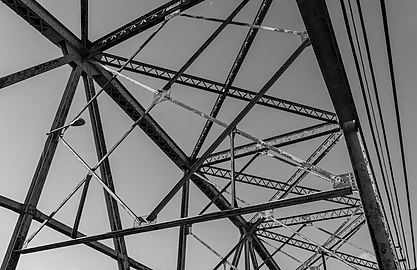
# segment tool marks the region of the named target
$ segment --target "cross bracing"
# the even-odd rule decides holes
[[[45,131],[47,138],[25,200],[20,202],[1,196],[1,206],[19,215],[3,260],[2,269],[17,269],[23,257],[69,246],[85,245],[115,260],[113,268],[158,269],[165,265],[151,256],[141,263],[140,249],[132,246],[129,239],[148,232],[158,233],[174,227],[178,244],[172,264],[178,269],[195,268],[190,257],[196,255],[190,249],[192,236],[203,244],[199,249],[209,248],[216,257],[203,262],[208,268],[228,266],[232,269],[258,269],[259,265],[272,269],[285,269],[303,260],[297,269],[323,264],[351,266],[355,269],[401,269],[398,261],[403,255],[398,249],[400,242],[393,243],[375,186],[361,127],[325,1],[296,1],[300,31],[274,28],[273,35],[297,34],[274,67],[265,67],[269,77],[257,83],[258,87],[244,83],[256,70],[248,71],[259,48],[258,40],[266,40],[263,30],[272,29],[262,25],[277,11],[277,1],[232,1],[226,4],[228,11],[223,20],[201,16],[182,15],[185,11],[208,12],[214,1],[160,1],[162,5],[153,4],[137,18],[91,41],[91,0],[80,0],[81,29],[79,37],[41,4],[34,0],[1,1],[62,51],[62,56],[0,78],[0,88],[4,91],[20,82],[36,76],[48,77],[48,73],[62,66],[69,66],[71,73],[51,128]],[[165,175],[165,186],[150,198],[138,196],[134,200],[115,189],[120,182],[115,155],[122,156],[118,151],[134,135],[136,127],[178,173]],[[55,154],[61,146],[67,146],[74,158],[87,168],[84,178],[63,202],[62,207],[77,193],[79,198],[69,224],[59,220],[60,206],[49,215],[40,210],[41,196],[49,182],[58,180],[47,175],[60,155]],[[158,59],[158,52],[141,60],[143,52],[158,38],[168,34],[165,28],[178,29],[177,21],[195,19],[215,22],[213,30],[191,51],[184,47],[187,56],[180,65],[169,62],[148,64],[150,58]],[[296,94],[291,98],[283,98],[274,91],[289,73],[297,73],[300,61],[305,61],[307,52],[320,76],[313,79],[321,82],[310,87],[325,90],[329,104],[313,105],[314,95],[303,100]],[[206,56],[230,28],[243,25],[247,28],[240,44],[229,62],[230,68],[223,78],[215,79],[204,75],[214,67],[201,72],[196,66],[209,60]],[[95,180],[104,187],[104,201],[100,206],[107,212],[108,230],[85,234],[80,232],[90,199]],[[105,138],[107,113],[99,109],[103,96],[107,96],[133,123],[124,135],[110,143]],[[223,240],[210,246],[197,236],[203,225],[228,219],[232,225],[224,229],[233,232],[238,239],[231,244]],[[88,121],[92,128],[91,135],[98,162],[88,163],[74,140],[67,140],[67,133]],[[359,233],[368,235],[363,244],[374,246],[375,260],[362,259],[352,248],[341,251]],[[328,224],[331,236],[326,239],[305,241],[316,237],[303,226]],[[57,240],[46,243],[33,241],[41,238],[44,225],[66,236],[66,240]],[[131,58],[112,53],[106,50],[121,50],[120,55],[130,55],[118,46],[129,42],[131,47],[135,38],[145,38]],[[149,100],[138,94],[138,85],[155,93],[151,105],[145,106]],[[202,96],[202,100],[194,102],[181,92],[182,86]],[[78,109],[76,96],[82,83],[87,101]],[[155,174],[146,175],[150,183],[140,182],[140,188],[144,189],[159,177]],[[341,155],[352,163],[340,165],[330,160]],[[303,225],[292,237],[284,236],[289,227]],[[274,252],[267,243],[281,242],[281,251]],[[166,210],[177,204],[177,217],[168,216]],[[236,17],[241,13],[250,23],[237,23]],[[181,106],[182,115],[177,107],[168,113],[166,104],[170,101],[171,106]],[[306,87],[295,87],[294,93],[308,93]],[[136,212],[139,204],[145,206],[146,214]],[[125,209],[133,219],[126,223]],[[110,73],[108,67],[117,68],[119,73]],[[130,175],[145,175],[140,169]],[[137,154],[151,159],[151,155],[142,152]],[[37,231],[34,221],[43,222]],[[105,244],[97,242],[104,239],[113,239]],[[288,255],[286,260],[280,256],[280,252]],[[167,122],[175,123],[175,128],[170,127]],[[258,109],[269,117],[260,116]],[[158,163],[160,169],[168,166]],[[198,125],[193,124],[198,117]]]

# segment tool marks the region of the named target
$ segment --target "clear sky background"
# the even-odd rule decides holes
[[[41,151],[71,70],[68,65],[0,90],[0,194],[23,203]],[[129,136],[110,158],[111,166],[117,192],[137,215],[147,215],[181,177],[182,173],[139,128]],[[416,159],[417,145],[413,142],[417,135],[415,125],[417,93],[414,88],[417,83],[416,69],[417,25],[417,2],[409,0],[387,1],[387,7],[411,192],[415,191]],[[0,77],[61,56],[60,50],[5,5],[0,4]],[[400,169],[400,158],[391,87],[379,4],[378,0],[368,0],[362,2],[383,109],[395,170],[407,235],[410,238],[406,211],[403,175]],[[179,69],[217,27],[218,23],[175,17],[136,58],[140,61],[172,69]],[[298,37],[264,31],[260,31],[233,85],[255,91],[259,90],[302,41]],[[308,47],[267,94],[327,110],[334,111],[312,50]],[[22,256],[17,268],[38,270],[61,269],[115,269],[116,263],[111,259],[85,246],[71,247]],[[163,4],[165,0],[140,1],[124,0],[90,0],[89,27],[89,39],[93,41],[124,24]],[[185,73],[224,82],[248,29],[244,27],[228,26],[213,43]],[[176,268],[178,229],[168,230],[126,237],[129,255],[153,269],[171,269]],[[86,171],[64,146],[59,145],[38,208],[45,213],[50,213],[85,175]],[[189,156],[206,121],[165,101],[150,113]],[[255,107],[240,124],[240,128],[259,138],[265,138],[319,123],[318,121],[262,107]],[[340,9],[340,1],[327,1],[343,58],[369,147],[371,143],[363,103]],[[101,187],[92,181],[80,229],[85,234],[96,234],[110,231]],[[239,238],[239,233],[227,219],[194,226],[192,231],[222,254],[226,254]],[[132,122],[107,95],[101,95],[99,102],[108,148],[116,142]],[[295,0],[274,1],[263,24],[269,26],[300,30],[304,28]],[[43,1],[38,1],[78,36],[80,36],[80,13],[79,1]],[[96,160],[94,145],[88,120],[85,126],[68,130],[66,137],[73,147],[94,167]],[[216,99],[215,95],[175,84],[172,88],[172,96],[208,114]],[[211,269],[220,260],[190,236],[187,253],[187,269]],[[191,14],[226,18],[241,0],[207,0],[185,12]],[[262,156],[247,172],[285,181],[295,169]],[[351,168],[344,143],[340,142],[319,165],[336,174],[350,172]],[[17,218],[16,214],[0,208],[0,259],[5,252]],[[238,185],[238,195],[250,203],[259,203],[269,200],[275,191]],[[153,32],[154,28],[111,49],[110,52],[127,58]],[[218,118],[229,124],[247,103],[227,98]],[[307,158],[324,139],[317,139],[287,147],[284,149],[301,158]],[[78,193],[55,217],[68,225],[73,223],[79,197]],[[274,212],[277,217],[326,209],[326,203],[315,203]],[[209,200],[192,184],[190,215],[196,215]],[[32,241],[31,246],[66,240],[63,236],[46,228]],[[159,222],[179,217],[180,196],[177,195],[158,217]],[[252,22],[261,1],[252,0],[237,16],[236,21]],[[152,95],[121,79],[126,86],[145,108],[150,105]],[[68,119],[72,119],[85,104],[84,88],[81,80]],[[124,73],[158,90],[165,82],[128,72]],[[302,184],[321,189],[331,189],[330,184],[310,175]],[[300,264],[281,254],[275,258],[282,269],[294,269]],[[367,248],[371,247],[367,229],[363,228],[352,240]],[[202,150],[207,148],[223,130],[215,126]],[[306,228],[305,233],[321,243],[325,238],[313,228]],[[286,251],[301,259],[307,258],[310,254],[287,247]],[[132,219],[121,210],[124,227],[131,227]],[[318,224],[326,229],[336,229],[340,221]],[[329,260],[329,266],[339,269],[350,269],[334,260]],[[358,256],[364,256],[363,251],[348,248],[344,250]],[[225,180],[212,178],[214,182],[222,186],[226,184]],[[247,159],[241,159],[236,165],[239,169]],[[38,223],[32,222],[31,232],[38,228]],[[237,144],[248,143],[245,139],[237,138]],[[225,141],[218,150],[226,149],[229,145]],[[413,208],[417,207],[416,199],[412,198]],[[111,247],[112,241],[103,241]],[[377,160],[372,150],[372,160]]]

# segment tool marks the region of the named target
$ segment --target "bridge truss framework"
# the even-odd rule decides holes
[[[88,0],[81,0],[81,37],[80,39],[35,0],[1,0],[10,8],[39,32],[62,50],[64,56],[1,78],[0,89],[64,65],[71,65],[72,71],[39,161],[25,200],[23,203],[1,196],[0,205],[17,213],[19,217],[2,263],[2,269],[16,269],[20,257],[25,254],[62,247],[83,244],[116,260],[119,269],[152,269],[129,256],[124,236],[172,228],[179,228],[177,269],[186,269],[187,241],[193,234],[191,225],[226,218],[234,224],[242,237],[216,267],[222,266],[229,259],[232,268],[237,268],[242,255],[245,269],[257,269],[263,264],[269,269],[283,269],[273,256],[287,245],[311,252],[311,256],[299,269],[319,264],[329,256],[359,269],[398,269],[399,265],[387,229],[378,198],[375,194],[374,180],[370,172],[360,124],[328,11],[324,0],[296,0],[307,32],[301,33],[302,43],[258,92],[237,87],[233,83],[259,30],[253,26],[261,25],[273,0],[263,0],[237,57],[224,83],[188,74],[186,70],[206,49],[225,27],[234,23],[234,16],[250,1],[244,0],[226,19],[219,22],[219,27],[179,70],[173,70],[108,53],[109,49],[156,26],[168,24],[170,19],[203,2],[203,0],[172,0],[93,42],[88,40]],[[103,91],[134,121],[132,129],[138,126],[184,174],[147,217],[133,216],[137,224],[132,228],[123,228],[118,206],[127,207],[116,194],[108,157],[114,149],[107,149],[96,96]],[[65,143],[64,131],[77,123],[67,119],[79,80],[83,81],[89,103],[88,109],[99,163],[89,171],[81,185],[83,191],[73,226],[69,226],[36,209],[58,144]],[[210,115],[205,115],[206,123],[191,155],[187,155],[129,91],[119,79],[107,68],[120,69],[166,81],[165,86],[155,92],[157,101],[172,101],[168,93],[173,84],[183,85],[219,95]],[[268,91],[304,50],[313,50],[336,112],[328,111],[268,95]],[[262,106],[318,120],[321,123],[291,132],[241,145],[234,145],[234,137],[246,134],[238,129],[238,125],[254,106]],[[78,230],[90,180],[98,177],[106,191],[105,196],[111,231],[100,235],[87,236]],[[266,155],[295,166],[295,172],[286,182],[244,172],[254,159]],[[354,179],[331,174],[318,167],[319,163],[341,139],[345,141],[351,162]],[[226,98],[244,101],[248,104],[224,129],[214,142],[200,155],[201,150],[215,119]],[[366,223],[376,258],[376,263],[338,250]],[[72,240],[35,247],[25,246],[33,220],[41,222]],[[235,185],[241,183],[277,191],[269,202],[247,206],[239,200]],[[308,225],[326,221],[348,218],[350,222],[343,222],[338,230],[330,232],[327,241],[319,244],[303,237],[302,230]],[[268,210],[301,205],[315,201],[328,201],[334,206],[320,211],[286,217],[273,217]],[[194,185],[217,207],[217,211],[189,217],[189,199],[190,185]],[[324,137],[321,145],[304,161],[282,152],[281,147]],[[180,219],[156,222],[156,218],[173,197],[182,190]],[[334,187],[323,191],[300,184],[304,177],[311,173],[331,181]],[[230,199],[223,194],[225,190],[210,181],[211,177],[226,179],[231,189]],[[239,172],[235,167],[236,159],[252,157]],[[221,143],[230,137],[230,150],[216,150]],[[114,249],[97,241],[113,238]],[[282,244],[272,253],[267,245],[273,242]],[[293,229],[291,237],[279,232],[286,229]],[[248,220],[242,216],[253,213],[258,217]],[[96,93],[95,84],[102,88]],[[99,169],[102,179],[94,171]],[[231,163],[229,169],[222,165]],[[357,189],[359,196],[353,194]]]

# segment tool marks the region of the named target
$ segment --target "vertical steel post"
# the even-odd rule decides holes
[[[88,0],[80,0],[81,12],[81,41],[83,46],[87,48],[88,42]]]
[[[245,245],[244,247],[245,255],[244,260],[245,258],[245,270],[250,270],[250,248],[248,239],[247,238],[244,244]]]
[[[178,253],[177,266],[177,270],[184,270],[185,268],[186,256],[187,238],[189,227],[188,225],[184,225],[180,226],[179,234]],[[189,194],[190,182],[188,181],[184,184],[182,192],[181,211],[181,218],[186,217],[188,216],[189,200]]]
[[[234,267],[237,267],[239,263],[240,258],[243,250],[243,245],[240,245],[236,250],[233,257],[232,262],[231,262]],[[231,267],[230,267],[230,270],[234,269]]]
[[[245,241],[257,230],[257,228],[264,220],[265,219],[261,218],[249,228],[244,230],[244,233],[238,242],[224,257],[213,269],[214,270],[218,269],[227,259],[232,253],[242,245],[245,245]],[[245,256],[246,258],[246,253]]]
[[[253,268],[254,270],[258,270],[259,268],[258,262],[256,256],[254,248],[252,242],[254,240],[250,239],[249,241],[250,245],[250,249],[249,249],[251,261],[252,261]]]
[[[93,131],[93,135],[98,159],[101,160],[107,153],[106,144],[98,104],[95,98],[88,107]],[[104,194],[111,230],[114,231],[123,229],[117,202],[104,190]],[[129,270],[129,264],[127,258],[127,248],[123,237],[113,238],[115,249],[125,256],[124,258],[118,260],[118,265],[120,270]],[[101,163],[100,169],[101,175],[104,182],[111,191],[115,192],[114,184],[108,158],[107,158]],[[91,77],[84,73],[83,77],[85,84],[85,88],[87,101],[89,101],[95,96],[94,83]]]
[[[90,182],[92,175],[90,174],[86,176],[87,178],[84,184],[84,185],[79,203],[79,204],[73,226],[71,236],[73,238],[77,238],[79,225],[80,223],[83,210]]]
[[[369,169],[369,162],[366,158],[366,150],[361,140],[359,119],[357,113],[344,66],[325,1],[326,0],[296,0],[319,65],[342,128],[357,183],[358,188],[367,222],[371,240],[375,252],[378,265],[380,270],[394,270],[398,269],[398,265],[387,229],[382,211],[380,202],[376,195],[375,183]]]
[[[44,148],[37,166],[24,202],[24,209],[19,215],[19,216],[1,267],[2,270],[12,270],[16,269],[20,255],[20,254],[13,251],[21,249],[26,238],[38,203],[52,162],[59,140],[58,133],[51,133],[48,137],[45,143]],[[56,114],[52,126],[51,131],[64,125],[74,96],[81,73],[81,69],[77,67],[72,70],[72,71]]]
[[[327,270],[326,260],[325,256],[325,252],[323,250],[321,253],[322,257],[321,255],[322,258],[323,270]]]
[[[230,136],[230,144],[231,160],[230,158],[231,166],[231,202],[232,208],[236,208],[237,207],[236,194],[235,174],[235,165],[234,150],[234,146],[235,130],[232,130],[230,133],[229,138]]]

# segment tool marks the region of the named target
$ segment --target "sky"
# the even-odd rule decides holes
[[[3,128],[0,134],[0,194],[19,202],[23,202],[59,102],[71,70],[69,66],[64,66],[0,90],[0,122]],[[147,215],[181,177],[182,173],[139,128],[133,132],[110,157],[111,166],[117,193],[140,216]],[[409,177],[411,193],[417,188],[414,180],[417,146],[413,140],[417,135],[415,123],[417,93],[413,88],[417,83],[415,74],[417,57],[413,50],[417,45],[415,31],[417,24],[417,2],[408,0],[386,1]],[[59,49],[2,3],[0,7],[0,33],[2,40],[0,47],[0,77],[61,56]],[[379,4],[378,0],[367,0],[362,2],[390,147],[395,169],[395,180],[399,190],[407,237],[410,238],[406,208],[403,176],[401,170],[393,101]],[[175,16],[135,59],[170,69],[178,70],[217,27],[217,23]],[[301,42],[300,37],[265,31],[260,31],[233,85],[255,91],[259,90]],[[308,47],[269,91],[270,95],[327,110],[334,111],[312,50]],[[248,29],[243,27],[229,25],[185,73],[224,82]],[[118,266],[113,260],[85,246],[76,246],[22,256],[17,269],[112,269]],[[89,1],[89,39],[93,41],[166,2],[162,0],[142,1],[125,0],[121,1]],[[129,256],[154,269],[172,269],[176,266],[178,228],[126,237]],[[87,172],[61,143],[57,150],[38,207],[43,213],[51,213]],[[155,107],[151,114],[188,156],[191,153],[205,121],[189,112],[165,101]],[[256,106],[237,127],[259,138],[266,138],[320,123],[318,121],[263,107]],[[371,160],[376,161],[356,73],[338,1],[327,1],[331,17],[367,142],[371,149]],[[101,187],[93,181],[88,194],[86,206],[79,230],[90,235],[110,231]],[[238,240],[239,232],[227,219],[193,226],[193,232],[222,254],[226,254]],[[116,142],[133,122],[105,94],[98,98],[108,148]],[[294,0],[273,1],[263,25],[296,30],[305,30]],[[80,37],[80,22],[79,1],[57,1],[44,0],[38,1],[75,34]],[[81,156],[93,167],[97,162],[88,116],[85,112],[86,126],[69,129],[65,137]],[[175,98],[208,114],[216,99],[215,95],[180,85],[173,85],[171,94]],[[197,241],[188,237],[187,269],[212,269],[220,260]],[[294,168],[263,156],[252,165],[246,172],[284,181],[294,172]],[[236,0],[207,0],[185,12],[225,19],[240,2]],[[352,171],[344,142],[340,142],[320,163],[321,167],[336,174],[346,173]],[[18,215],[6,209],[0,209],[0,258],[4,255]],[[268,201],[275,191],[240,184],[237,188],[239,197],[252,204]],[[155,29],[153,28],[107,51],[128,58]],[[247,103],[228,98],[217,118],[229,124]],[[283,148],[304,160],[325,139],[321,138]],[[330,205],[322,202],[275,211],[276,218],[326,209]],[[55,217],[70,226],[73,222],[80,195],[77,193]],[[191,184],[190,215],[196,215],[208,202],[207,198]],[[30,246],[66,240],[64,236],[45,228],[35,237]],[[158,217],[158,222],[178,218],[180,198],[177,194]],[[252,22],[261,1],[252,0],[236,17],[237,21]],[[122,79],[124,84],[145,108],[150,105],[152,95]],[[80,80],[68,119],[75,116],[85,104],[84,88]],[[162,87],[166,82],[125,71],[125,74],[156,89]],[[309,175],[302,184],[325,190],[332,189],[329,183]],[[275,259],[283,269],[296,269],[299,263],[282,254],[278,254]],[[365,227],[351,239],[367,249],[372,247]],[[302,232],[320,243],[324,242],[325,236],[310,226]],[[223,130],[214,126],[202,151],[206,149]],[[302,260],[308,258],[309,253],[289,247],[283,249]],[[342,221],[338,220],[316,224],[333,231]],[[344,251],[369,259],[368,253],[345,246]],[[339,269],[352,269],[331,258],[327,266]],[[121,210],[123,227],[132,227],[132,219]],[[211,178],[220,187],[226,184],[226,180]],[[215,151],[229,148],[227,140]],[[237,145],[249,142],[245,139],[236,138]],[[39,224],[33,221],[30,232],[36,230]],[[237,167],[241,168],[247,159],[237,161]],[[279,230],[281,234],[290,235],[289,231]],[[411,197],[415,213],[416,199]],[[112,241],[103,241],[111,247]]]

